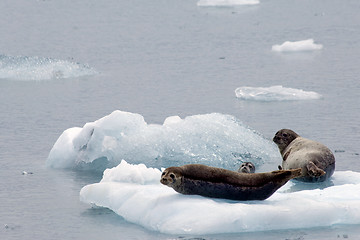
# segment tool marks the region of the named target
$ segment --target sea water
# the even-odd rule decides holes
[[[359,139],[360,93],[358,59],[360,49],[359,16],[360,4],[356,1],[254,1],[250,4],[238,4],[234,1],[214,1],[215,4],[197,0],[175,1],[156,0],[108,1],[0,1],[0,29],[3,37],[0,43],[0,115],[0,150],[1,167],[0,198],[2,205],[0,209],[1,239],[257,239],[356,239],[360,232],[359,224],[345,223],[322,226],[307,221],[305,225],[268,229],[237,230],[221,232],[181,233],[158,231],[125,218],[108,209],[80,202],[80,191],[86,186],[101,182],[102,172],[48,167],[48,157],[54,145],[65,130],[76,127],[81,128],[118,110],[140,115],[148,125],[154,124],[163,130],[164,120],[174,115],[182,119],[214,113],[234,117],[247,129],[254,131],[270,144],[274,134],[281,128],[290,128],[305,137],[322,142],[334,152],[337,161],[334,177],[345,177],[360,172],[359,155]],[[318,93],[322,98],[302,100],[251,100],[238,98],[234,90],[244,87],[269,90],[273,86]],[[294,52],[273,52],[271,46],[308,39],[322,45],[322,49]],[[313,191],[331,191],[332,187],[320,186]],[[318,221],[325,221],[328,215],[323,213]],[[197,139],[189,136],[180,141]],[[282,96],[284,91],[280,90],[276,94]],[[147,161],[137,158],[138,163]]]

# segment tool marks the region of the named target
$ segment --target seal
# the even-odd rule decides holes
[[[244,201],[247,200],[264,200],[271,196],[278,189],[291,179],[301,176],[301,169],[285,170],[281,170],[263,173],[240,173],[220,168],[217,168],[199,164],[191,164],[178,167],[169,167],[163,171],[160,182],[165,185],[172,188],[177,192],[187,195],[199,195],[214,198],[219,198]]]
[[[237,172],[242,173],[255,173],[255,165],[251,162],[245,162],[241,164]]]
[[[335,158],[332,152],[324,145],[318,142],[301,137],[296,133],[289,129],[282,129],[277,132],[274,137],[273,140],[277,145],[282,156],[282,167],[279,166],[279,169],[284,169],[284,170],[302,168],[302,176],[295,179],[304,182],[322,182],[331,177],[335,169]]]

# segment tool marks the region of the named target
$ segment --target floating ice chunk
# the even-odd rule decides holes
[[[56,168],[70,168],[98,170],[102,171],[106,168],[117,166],[123,158],[130,163],[145,163],[150,167],[166,167],[194,163],[203,163],[213,166],[236,170],[243,161],[252,161],[259,170],[280,162],[281,158],[276,145],[242,123],[233,116],[216,113],[201,115],[190,116],[183,119],[177,116],[170,117],[165,120],[163,125],[155,124],[147,124],[142,115],[119,111],[114,112],[94,122],[86,123],[83,128],[72,128],[64,131],[52,148],[47,159],[47,165]]]
[[[236,97],[244,100],[265,101],[281,101],[302,100],[308,100],[319,99],[323,97],[319,94],[311,91],[304,91],[300,89],[287,88],[280,86],[262,87],[240,87],[235,90]]]
[[[287,52],[306,51],[319,50],[323,48],[324,47],[320,44],[315,44],[313,39],[306,39],[308,40],[297,41],[293,42],[287,41],[280,45],[273,45],[272,47],[272,51],[281,52]]]
[[[97,72],[93,69],[86,65],[69,61],[38,57],[12,56],[0,55],[0,79],[30,80],[46,80],[64,78],[68,78],[77,77],[96,74]]]
[[[255,5],[260,3],[259,0],[199,0],[197,4],[199,6],[227,6],[244,5]]]
[[[103,180],[99,183],[88,185],[83,188],[80,193],[81,201],[112,209],[116,213],[127,220],[152,230],[170,234],[208,234],[245,232],[303,228],[324,227],[339,224],[360,224],[360,173],[349,171],[339,171],[334,174],[328,183],[329,187],[310,190],[303,190],[308,184],[291,181],[281,188],[265,201],[258,201],[239,202],[220,199],[212,199],[194,195],[182,195],[170,188],[159,183],[161,172],[157,169],[147,168],[143,165],[133,165],[122,162],[118,167],[106,170]],[[132,172],[128,177],[122,177],[126,171]],[[113,180],[108,176],[120,176]],[[311,186],[323,186],[320,184],[311,184]],[[131,178],[132,173],[135,177]]]

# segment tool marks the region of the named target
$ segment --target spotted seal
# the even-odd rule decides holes
[[[293,178],[301,176],[301,169],[287,170],[281,170],[263,173],[240,173],[220,168],[217,168],[199,164],[190,164],[177,167],[169,167],[163,171],[160,182],[165,185],[171,187],[177,192],[188,195],[199,195],[207,197],[228,199],[235,200],[265,200],[288,181]]]
[[[307,182],[322,182],[329,178],[334,173],[335,167],[335,158],[332,152],[324,145],[318,142],[301,137],[296,133],[289,129],[282,129],[277,132],[272,140],[277,144],[283,159],[282,166],[278,168],[286,170],[291,169],[302,168],[302,176],[295,179],[297,180]]]
[[[255,173],[255,165],[251,162],[245,162],[241,164],[237,172],[242,173]]]

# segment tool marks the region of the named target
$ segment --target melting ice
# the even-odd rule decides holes
[[[197,4],[199,6],[227,6],[244,5],[252,5],[259,4],[259,0],[199,0]]]
[[[92,75],[97,73],[95,70],[86,65],[69,61],[53,59],[51,58],[19,56],[12,56],[0,55],[0,79],[31,80],[46,80],[62,78],[67,78],[78,77],[88,75]]]
[[[161,124],[147,124],[142,116],[138,114],[120,111],[114,112],[94,122],[86,123],[82,128],[76,127],[65,130],[55,143],[48,156],[47,165],[56,168],[64,168],[89,169],[102,171],[106,168],[117,166],[123,158],[130,163],[145,163],[149,167],[162,167],[177,166],[192,163],[201,163],[216,167],[221,167],[236,170],[243,161],[252,161],[259,170],[269,167],[273,170],[277,163],[282,161],[276,145],[242,123],[233,116],[216,113],[190,116],[183,119],[177,116],[169,117]]]
[[[262,87],[240,87],[235,90],[236,97],[244,100],[265,101],[281,101],[302,100],[306,100],[319,99],[323,97],[319,94],[311,91],[304,91],[301,89],[286,88],[279,85],[280,86]]]
[[[161,172],[158,168],[148,168],[143,164],[133,165],[123,161],[116,167],[105,171],[102,180],[98,183],[85,186],[80,193],[81,201],[110,209],[127,220],[152,230],[170,234],[204,234],[229,233],[287,229],[321,227],[339,224],[360,224],[360,173],[348,171],[336,171],[329,181],[323,184],[303,183],[291,181],[281,188],[269,198],[263,201],[257,201],[239,202],[220,199],[212,199],[194,195],[192,196],[179,194],[172,189],[159,183]]]
[[[319,50],[323,48],[324,47],[320,44],[315,44],[313,39],[308,39],[306,40],[297,41],[293,42],[287,41],[280,45],[273,45],[272,47],[272,51],[281,52],[287,52],[306,51]]]
[[[81,201],[110,209],[128,221],[152,230],[170,234],[204,234],[229,233],[304,228],[323,227],[338,224],[360,224],[360,173],[349,171],[336,171],[328,182],[316,184],[291,181],[277,191],[269,198],[263,201],[250,201],[244,202],[207,198],[195,195],[183,195],[166,186],[160,184],[161,168],[196,162],[236,170],[242,161],[251,161],[260,166],[258,172],[273,170],[281,160],[276,146],[251,129],[243,125],[234,117],[217,113],[191,116],[182,119],[176,116],[167,118],[163,124],[147,124],[141,115],[119,111],[114,112],[94,122],[86,123],[84,127],[66,129],[56,142],[49,155],[47,165],[54,167],[69,167],[87,169],[113,167],[104,171],[102,180],[98,183],[88,185],[82,188],[80,195]]]

